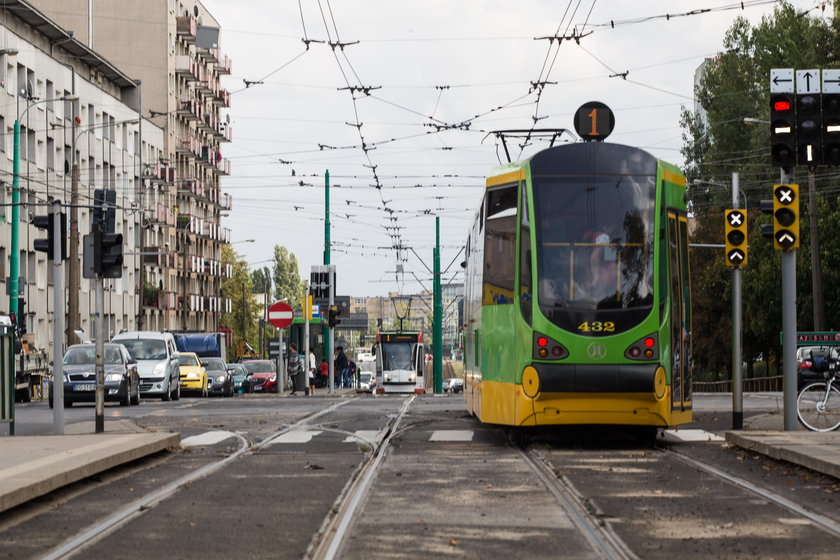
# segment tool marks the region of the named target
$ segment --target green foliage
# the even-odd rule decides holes
[[[740,190],[745,194],[749,217],[749,262],[742,275],[744,359],[751,371],[754,362],[762,360],[762,369],[777,369],[780,360],[781,300],[780,257],[770,241],[761,237],[760,224],[771,221],[759,212],[759,200],[771,198],[772,185],[779,182],[779,171],[770,165],[768,125],[745,125],[744,117],[769,121],[769,77],[771,68],[840,68],[840,25],[798,13],[790,4],[782,4],[753,28],[745,19],[737,18],[727,33],[720,54],[707,62],[696,94],[706,117],[685,109],[682,114],[684,170],[688,179],[689,206],[693,215],[692,243],[723,243],[723,210],[732,206],[731,193],[732,172],[739,172]],[[694,309],[694,353],[701,380],[731,377],[731,270],[724,265],[723,249],[691,248],[691,266]],[[840,284],[840,241],[830,234],[840,228],[840,213],[837,208],[838,178],[829,168],[820,168],[817,177],[820,242],[827,328],[840,328],[840,297],[831,288]],[[798,330],[813,329],[807,169],[796,169],[801,195],[801,246],[797,256]]]
[[[294,309],[302,309],[302,304],[305,286],[298,270],[298,263],[295,255],[291,253],[284,247],[275,244],[274,251],[274,295],[275,301],[285,300]]]
[[[266,266],[262,268],[252,271],[253,293],[271,293],[271,288],[272,282],[271,271],[269,267]]]
[[[222,245],[222,265],[232,265],[232,275],[222,280],[222,293],[231,300],[232,309],[230,313],[222,313],[221,322],[225,327],[232,329],[234,341],[244,340],[253,347],[257,348],[258,332],[257,320],[262,313],[262,305],[251,296],[253,289],[253,281],[248,269],[248,263],[242,258],[228,245]]]

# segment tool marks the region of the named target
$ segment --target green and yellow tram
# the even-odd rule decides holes
[[[639,149],[617,144],[586,142],[558,146],[541,151],[529,159],[499,167],[486,179],[486,192],[467,239],[465,292],[465,397],[468,410],[483,422],[515,426],[578,424],[614,424],[661,427],[691,422],[691,317],[685,177],[674,167]]]

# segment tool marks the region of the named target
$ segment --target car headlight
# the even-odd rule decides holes
[[[415,380],[415,374],[411,374],[410,376],[409,374],[409,381],[414,382]]]
[[[70,379],[68,374],[63,374],[63,378],[65,382],[70,382]]]
[[[224,383],[225,379],[225,377],[224,375],[220,375],[216,377],[216,382],[220,383]]]
[[[166,370],[167,363],[165,362],[158,362],[160,363],[156,364],[153,370],[153,375],[158,376],[162,376],[165,374]]]
[[[276,380],[276,374],[269,378],[270,383],[271,382],[275,382]]]
[[[106,374],[105,381],[106,383],[113,382],[121,382],[123,376],[120,374],[116,373]]]

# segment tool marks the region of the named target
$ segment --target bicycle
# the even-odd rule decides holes
[[[840,427],[840,387],[836,384],[837,368],[836,361],[824,374],[826,380],[811,383],[803,387],[799,392],[797,398],[797,413],[800,423],[811,431],[824,432],[833,431]]]

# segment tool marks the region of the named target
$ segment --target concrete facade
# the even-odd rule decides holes
[[[66,28],[73,30],[75,38],[107,57],[117,67],[141,81],[140,105],[143,113],[164,130],[163,156],[145,168],[154,185],[141,202],[145,218],[141,239],[144,253],[175,252],[169,255],[147,255],[140,273],[144,305],[138,318],[139,328],[154,330],[198,330],[210,332],[219,330],[221,313],[231,309],[231,301],[221,296],[221,280],[231,273],[221,262],[221,245],[230,242],[230,230],[220,225],[222,213],[231,208],[231,196],[221,192],[221,177],[230,174],[230,162],[222,157],[220,145],[231,140],[231,128],[220,112],[230,105],[230,93],[220,86],[220,76],[230,73],[231,61],[219,51],[219,24],[199,1],[191,0],[112,0],[92,3],[87,0],[34,0],[34,4]]]
[[[19,170],[20,180],[19,264],[19,276],[25,280],[18,286],[19,298],[25,301],[25,339],[32,348],[51,354],[54,342],[52,332],[54,312],[52,270],[45,253],[34,251],[34,241],[45,237],[45,232],[28,223],[33,216],[47,214],[47,202],[58,199],[67,205],[71,199],[71,167],[74,160],[79,164],[78,205],[78,231],[83,235],[90,232],[90,207],[95,189],[109,189],[117,192],[116,231],[124,236],[125,253],[122,278],[105,281],[104,315],[106,335],[135,327],[140,306],[139,285],[141,258],[139,251],[143,219],[138,197],[144,190],[144,162],[159,160],[163,152],[163,129],[140,117],[136,84],[129,76],[77,41],[26,2],[7,1],[4,19],[0,24],[0,49],[7,53],[0,56],[0,206],[0,281],[7,295],[10,256],[12,183],[13,175],[14,123],[17,117],[21,121]],[[78,303],[81,328],[92,337],[94,302],[92,281],[81,278],[81,236],[76,260],[79,264],[78,288],[71,293]],[[64,305],[71,296],[69,260],[64,262]],[[0,303],[1,311],[11,311],[8,295]],[[78,102],[60,100],[75,93]]]

